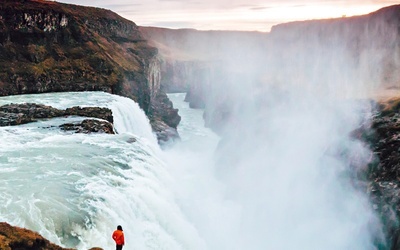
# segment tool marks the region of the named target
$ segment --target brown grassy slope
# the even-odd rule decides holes
[[[73,250],[69,249],[63,248],[52,243],[45,239],[40,235],[30,230],[18,227],[14,227],[6,223],[2,222],[0,224],[0,250],[24,250],[28,249],[33,250]]]

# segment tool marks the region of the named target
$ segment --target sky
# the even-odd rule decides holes
[[[192,28],[202,30],[231,30],[270,31],[272,26],[281,23],[300,20],[320,19],[367,14],[389,5],[400,4],[400,0],[372,0],[368,1],[354,0],[258,0],[114,0],[110,1],[98,0],[58,0],[58,2],[71,3],[81,5],[99,7],[111,10],[141,26],[150,26],[170,28]]]

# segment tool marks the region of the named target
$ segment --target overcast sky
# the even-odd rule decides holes
[[[383,7],[400,3],[400,1],[386,0],[372,0],[368,1],[354,0],[251,0],[105,0],[57,0],[60,2],[99,7],[109,9],[130,20],[141,26],[152,26],[172,28],[192,28],[204,30],[250,30],[269,31],[272,26],[279,23],[298,20],[316,19],[337,17],[358,15],[370,13]]]

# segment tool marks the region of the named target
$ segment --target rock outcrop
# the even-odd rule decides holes
[[[19,125],[34,122],[40,119],[46,119],[58,117],[71,116],[93,117],[102,120],[90,119],[86,119],[78,123],[69,123],[60,125],[60,129],[67,131],[74,131],[78,133],[101,133],[114,134],[112,112],[109,108],[91,107],[74,107],[63,110],[57,109],[50,106],[32,103],[24,103],[20,104],[9,104],[0,106],[0,126],[4,126]]]
[[[152,121],[167,125],[172,120],[179,119],[176,111],[167,103],[161,107],[156,104],[165,102],[164,93],[160,88],[160,62],[157,49],[148,45],[135,23],[131,22],[108,10],[97,8],[58,3],[53,1],[33,0],[23,1],[0,0],[0,96],[21,94],[69,91],[103,91],[128,97],[136,101]],[[164,112],[163,108],[169,108],[165,111],[173,117],[155,117]]]
[[[115,134],[113,129],[113,125],[110,123],[106,121],[96,120],[90,119],[86,119],[79,123],[68,123],[60,125],[60,129],[67,131],[74,131],[77,133],[82,133],[86,134],[95,133],[100,133]]]
[[[94,117],[96,118],[105,120],[109,122],[109,123],[113,123],[113,119],[112,112],[109,108],[93,107],[84,107],[74,106],[76,107],[68,108],[64,111],[64,115],[71,115],[89,117]]]

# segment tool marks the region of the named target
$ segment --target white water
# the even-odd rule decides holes
[[[216,153],[233,160],[231,166],[224,161],[216,164],[214,156],[219,138],[202,126],[202,111],[189,109],[181,94],[170,95],[183,119],[178,129],[183,141],[175,147],[163,152],[157,146],[145,116],[132,101],[104,93],[90,92],[86,93],[61,93],[0,98],[0,105],[11,102],[38,102],[61,108],[79,105],[86,106],[105,106],[113,108],[118,135],[89,135],[64,133],[54,126],[74,118],[64,118],[18,126],[0,128],[0,181],[0,220],[37,231],[55,243],[80,249],[96,246],[112,250],[113,244],[110,235],[119,223],[123,226],[126,237],[126,249],[289,249],[361,249],[373,249],[371,232],[376,222],[365,197],[353,189],[344,175],[347,164],[326,152],[336,153],[337,147],[354,148],[357,153],[366,152],[361,145],[346,139],[346,134],[358,119],[351,113],[343,112],[346,108],[300,105],[294,110],[289,109],[282,103],[267,116],[264,125],[247,127],[258,130],[247,130],[240,124],[235,124],[241,133]],[[337,119],[354,120],[351,126],[336,127]],[[259,122],[248,113],[243,116],[246,126]],[[127,143],[132,136],[139,140],[134,143]],[[319,116],[316,124],[314,114]]]
[[[321,99],[315,96],[307,98],[306,93],[301,97],[286,92],[284,97],[274,93],[265,98],[265,105],[257,104],[245,98],[244,105],[236,107],[240,118],[230,121],[224,140],[220,144],[214,158],[207,158],[208,153],[198,155],[199,150],[192,152],[184,152],[180,149],[170,154],[169,172],[178,179],[175,189],[181,207],[207,244],[207,249],[322,249],[326,250],[351,249],[363,250],[376,248],[372,242],[381,238],[379,224],[365,194],[352,185],[351,168],[364,166],[370,156],[369,150],[359,141],[352,139],[349,135],[368,114],[363,103],[340,100]],[[212,148],[210,144],[202,149]],[[276,106],[268,106],[269,102]]]
[[[113,249],[111,234],[118,224],[122,225],[125,232],[127,249],[202,249],[202,241],[192,226],[186,220],[174,200],[174,195],[169,189],[167,184],[172,182],[170,174],[166,170],[165,163],[160,160],[161,153],[151,131],[147,118],[134,102],[128,99],[100,92],[88,92],[84,93],[61,93],[5,97],[0,99],[0,104],[27,102],[41,103],[59,108],[65,108],[78,105],[85,106],[104,106],[112,108],[118,135],[97,135],[73,134],[60,131],[56,126],[62,123],[81,119],[76,117],[54,119],[18,126],[0,128],[0,136],[2,140],[0,150],[0,220],[37,231],[50,240],[60,245],[82,249],[97,246],[107,249]],[[133,143],[128,142],[133,136],[138,141]]]

